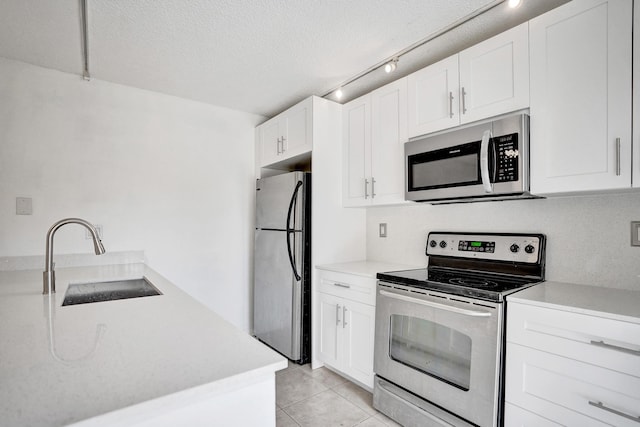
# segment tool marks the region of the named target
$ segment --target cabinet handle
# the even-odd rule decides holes
[[[343,284],[334,282],[334,286],[336,286],[344,288],[350,288],[350,285],[346,284]]]
[[[372,199],[376,196],[374,186],[376,181],[375,180],[372,176],[371,181],[371,197]]]
[[[281,142],[280,138],[277,138],[277,154],[279,155],[281,154],[280,147],[280,142]]]
[[[450,118],[453,118],[453,94],[450,90],[449,95],[449,114]]]
[[[284,143],[286,139],[283,135],[281,138],[281,153],[284,153],[286,150],[284,144]]]
[[[367,199],[368,197],[368,179],[365,178],[364,183],[364,192],[365,190],[364,198]]]
[[[337,304],[336,307],[336,325],[339,325],[340,323],[339,312],[340,314],[340,305]]]
[[[627,353],[638,356],[640,356],[640,351],[627,348],[610,344],[606,343],[603,341],[597,341],[591,340],[590,343],[591,344],[596,346],[614,350]]]
[[[589,405],[590,405],[603,410],[614,414],[631,420],[640,423],[640,416],[635,416],[610,408],[606,406],[601,402],[588,401]]]
[[[466,108],[466,92],[464,88],[465,87],[461,87],[461,93],[462,109],[462,113],[465,114],[466,114],[467,109]]]
[[[621,138],[617,137],[615,141],[616,145],[616,176],[620,176],[621,174]]]
[[[345,328],[347,324],[346,319],[346,310],[347,312],[346,306],[343,306],[342,310],[343,312],[343,329]]]

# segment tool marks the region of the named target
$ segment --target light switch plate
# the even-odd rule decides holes
[[[632,221],[631,224],[631,246],[640,246],[640,221]]]
[[[387,236],[387,224],[385,223],[380,223],[379,226],[379,237],[386,238]]]
[[[32,215],[32,198],[26,197],[16,197],[16,215]]]

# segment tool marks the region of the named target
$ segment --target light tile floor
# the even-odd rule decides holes
[[[348,427],[375,427],[400,426],[395,422],[377,411],[372,406],[372,394],[364,389],[329,370],[324,367],[312,371],[309,364],[300,366],[289,362],[288,368],[276,373],[276,427],[329,427],[333,426]]]

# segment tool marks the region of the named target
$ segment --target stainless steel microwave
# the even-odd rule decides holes
[[[506,115],[500,118],[415,139],[405,143],[405,200],[424,201],[434,203],[446,203],[530,198],[534,197],[529,192],[529,116],[525,114]]]

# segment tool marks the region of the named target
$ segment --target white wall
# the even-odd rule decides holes
[[[144,250],[150,266],[243,330],[249,330],[254,208],[254,127],[263,117],[97,80],[83,81],[80,77],[0,58],[0,256],[44,255],[46,233],[51,224],[64,217],[80,217],[103,226],[105,248],[109,251]],[[56,254],[91,252],[92,246],[80,226],[67,226],[56,233]],[[15,196],[33,197],[33,216],[15,216]]]
[[[553,198],[548,199],[445,205],[414,204],[410,206],[369,209],[367,215],[367,259],[425,265],[428,259],[424,254],[427,235],[430,231],[535,232],[545,233],[547,237],[546,280],[578,283],[616,288],[640,290],[640,247],[630,247],[630,221],[640,221],[640,192],[635,194]],[[388,223],[388,238],[378,238],[378,225],[381,221]]]

